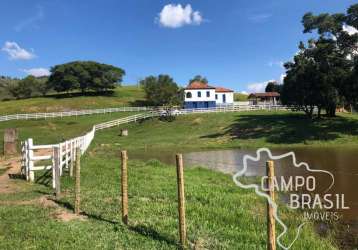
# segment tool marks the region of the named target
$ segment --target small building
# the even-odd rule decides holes
[[[263,93],[254,93],[250,94],[248,98],[250,106],[251,105],[279,105],[280,103],[280,94],[277,92],[267,92]]]
[[[197,108],[209,108],[216,107],[217,104],[222,105],[233,104],[234,99],[232,90],[220,87],[215,87],[211,86],[206,83],[196,81],[189,84],[184,90],[184,107],[188,109]]]
[[[233,104],[234,102],[234,91],[226,88],[220,87],[216,87],[215,90],[215,96],[216,104],[219,105],[223,106],[221,105]]]

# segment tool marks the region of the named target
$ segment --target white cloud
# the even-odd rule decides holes
[[[36,77],[47,76],[51,75],[50,74],[50,71],[48,69],[44,68],[34,68],[30,69],[24,69],[23,71],[29,75],[32,75]]]
[[[35,58],[35,54],[26,50],[22,48],[15,42],[6,41],[2,49],[2,51],[6,52],[9,56],[9,59],[12,60],[29,60]]]
[[[280,78],[279,83],[282,84],[283,84],[284,78],[286,77],[286,73],[285,75],[284,73],[280,75]]]
[[[193,10],[190,4],[188,4],[184,7],[180,4],[174,5],[176,4],[168,4],[167,6],[166,4],[158,15],[157,19],[162,26],[164,27],[173,28],[177,28],[181,27],[185,25],[199,25],[203,22],[203,18],[200,12],[198,11],[193,11]]]
[[[256,93],[265,92],[265,90],[267,83],[271,81],[276,81],[274,80],[270,80],[268,81],[257,83],[252,83],[247,85],[247,88],[248,92],[252,93]]]
[[[246,91],[242,91],[238,93],[240,93],[246,95],[248,95],[248,92]]]
[[[343,25],[343,30],[347,32],[349,35],[353,35],[357,33],[358,33],[358,30],[352,26],[347,25]]]

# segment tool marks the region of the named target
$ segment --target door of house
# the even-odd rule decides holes
[[[209,108],[209,103],[207,102],[204,103],[205,108]]]
[[[197,106],[197,102],[194,102],[193,104],[193,108],[195,108],[196,110]]]
[[[226,96],[227,95],[223,94],[223,103],[226,103]]]

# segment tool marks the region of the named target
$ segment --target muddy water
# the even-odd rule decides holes
[[[343,216],[342,220],[352,222],[358,228],[358,148],[314,148],[304,147],[306,148],[273,149],[271,154],[277,155],[293,151],[296,156],[297,162],[307,162],[312,169],[318,169],[330,171],[334,176],[334,184],[328,192],[332,194],[344,194],[345,198],[345,205],[351,209],[340,210],[340,214]],[[255,156],[256,150],[234,149],[231,150],[220,150],[193,152],[184,152],[183,156],[186,167],[195,166],[201,166],[226,173],[232,174],[243,168],[243,156],[247,154]],[[281,160],[275,161],[275,172],[276,176],[306,176],[309,174],[315,176],[317,182],[316,187],[317,192],[323,194],[332,182],[332,178],[328,175],[324,173],[309,173],[304,167],[298,168],[292,164],[292,158],[286,158]],[[130,152],[132,159],[139,159],[143,160],[156,159],[168,164],[175,164],[174,152],[166,151],[144,151]],[[262,154],[261,160],[256,162],[249,161],[247,170],[245,176],[261,176],[265,174],[265,162],[268,158],[267,154]]]

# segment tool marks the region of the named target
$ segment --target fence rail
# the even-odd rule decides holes
[[[52,169],[52,184],[53,188],[56,188],[55,173],[55,157],[54,153],[58,152],[57,158],[60,171],[60,177],[62,174],[64,169],[73,169],[73,165],[76,160],[76,148],[80,148],[81,155],[85,153],[93,139],[97,130],[113,127],[121,124],[138,121],[152,117],[157,116],[159,112],[152,112],[148,113],[138,114],[123,118],[118,119],[111,121],[98,124],[93,126],[91,131],[82,136],[81,136],[67,140],[58,144],[42,145],[34,145],[32,137],[22,142],[22,173],[26,176],[26,180],[31,181],[35,181],[35,171],[42,170],[48,170]],[[58,148],[60,150],[54,150],[54,148]]]
[[[103,114],[117,112],[133,112],[148,111],[154,109],[151,107],[121,107],[117,108],[109,108],[101,109],[81,110],[65,111],[61,112],[37,113],[13,114],[11,115],[0,116],[0,122],[3,121],[18,120],[41,119],[54,118],[59,117],[78,116],[96,114]]]
[[[64,169],[73,169],[73,165],[76,160],[76,148],[80,148],[81,155],[85,153],[94,138],[96,131],[117,126],[123,124],[139,121],[158,116],[169,115],[185,115],[197,113],[230,112],[234,112],[256,110],[268,110],[273,111],[282,110],[286,110],[289,108],[282,106],[271,106],[233,105],[227,105],[213,108],[201,109],[172,109],[166,110],[163,108],[159,108],[155,111],[151,108],[143,108],[151,111],[97,124],[92,127],[91,131],[82,136],[81,136],[67,140],[58,144],[42,145],[34,145],[32,137],[22,143],[22,171],[28,181],[34,181],[35,177],[34,172],[40,170],[48,170],[52,169],[52,174],[53,178],[52,182],[53,188],[55,188],[56,182],[54,178],[55,176],[55,163],[54,158],[59,159],[58,163],[60,171],[60,175],[62,175]],[[138,111],[141,109],[130,108],[132,109],[121,109],[121,111]],[[55,158],[54,152],[58,154]],[[54,150],[54,148],[58,148],[60,150]],[[110,109],[114,111],[119,109]]]
[[[133,112],[152,111],[156,111],[166,109],[162,107],[156,107],[130,107],[108,108],[101,109],[81,110],[77,110],[60,112],[42,113],[34,113],[16,114],[0,116],[0,122],[4,121],[17,120],[42,119],[55,118],[62,117],[77,116],[97,114],[102,114],[118,112]],[[218,110],[218,112],[229,111],[259,110],[273,110],[271,109],[280,110],[287,110],[288,107],[280,105],[253,105],[231,104],[226,105],[219,105],[215,108],[201,109],[195,109],[197,113],[201,110],[211,111]],[[179,109],[178,110],[188,113],[190,109]]]

